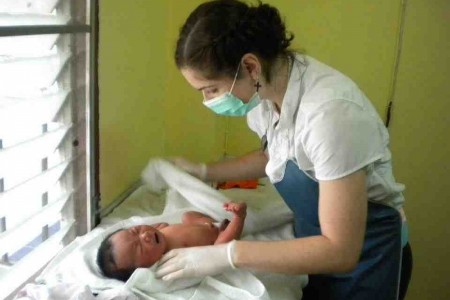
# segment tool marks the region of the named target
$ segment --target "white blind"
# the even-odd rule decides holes
[[[52,13],[56,7],[56,4],[61,1],[57,0],[37,0],[39,1],[31,0],[2,0],[0,3],[0,12],[4,13],[33,14],[39,14],[43,15]]]
[[[62,27],[77,24],[86,24],[88,0],[0,0],[0,299],[17,284],[32,275],[24,266],[37,259],[44,248],[47,261],[51,256],[49,252],[56,252],[60,247],[48,246],[60,244],[76,223],[78,206],[87,204],[86,179],[86,133],[87,127],[86,109],[88,84],[88,33],[72,26],[69,34]],[[38,34],[42,25],[54,31],[49,34]],[[2,28],[10,30],[2,36]],[[4,286],[2,282],[7,282],[9,286]],[[21,32],[14,36],[14,31]]]
[[[70,17],[67,10],[66,12],[57,11],[58,5],[63,1],[57,0],[0,0],[0,26],[25,25],[44,25],[67,24]]]

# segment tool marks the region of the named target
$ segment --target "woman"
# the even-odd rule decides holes
[[[403,299],[409,281],[412,263],[410,249],[406,237],[406,223],[402,207],[404,186],[395,182],[392,172],[388,133],[376,111],[366,97],[348,77],[314,59],[288,50],[293,35],[287,34],[277,8],[261,3],[253,8],[237,0],[219,0],[201,4],[193,11],[180,31],[175,56],[177,66],[190,85],[202,92],[205,105],[218,114],[233,116],[247,116],[249,126],[261,139],[263,148],[239,158],[208,165],[195,164],[179,159],[178,164],[192,174],[204,180],[218,181],[247,179],[268,176],[294,214],[296,239],[274,242],[234,241],[225,245],[189,248],[172,251],[163,256],[156,275],[166,280],[192,276],[214,275],[233,268],[292,274],[309,274],[309,282],[302,299]]]

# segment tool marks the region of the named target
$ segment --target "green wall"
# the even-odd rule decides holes
[[[409,0],[407,5],[403,47],[395,96],[390,134],[396,175],[406,186],[406,212],[409,219],[414,262],[413,278],[408,299],[450,299],[450,289],[448,276],[450,269],[450,228],[448,221],[450,214],[450,186],[449,181],[450,165],[449,161],[450,147],[450,117],[450,1],[446,0],[427,1],[423,0]]]
[[[238,155],[258,147],[259,142],[254,134],[248,129],[244,118],[217,117],[201,104],[202,95],[189,86],[173,64],[173,53],[179,28],[191,10],[202,0],[135,0],[131,1],[105,0],[100,2],[100,152],[102,207],[106,206],[138,179],[140,172],[151,156],[184,156],[196,161],[209,161],[221,158],[223,154]],[[446,0],[407,0],[406,20],[390,130],[395,174],[398,180],[406,185],[406,210],[409,218],[415,267],[411,286],[407,299],[449,299],[450,293],[446,278],[450,265],[448,257],[450,227],[445,222],[450,213],[450,189],[446,175],[450,169],[446,156],[450,151],[449,131],[450,90],[448,82],[450,75],[450,2]],[[317,1],[295,0],[271,0],[267,2],[278,7],[286,19],[287,26],[296,36],[293,46],[340,70],[355,80],[373,102],[383,118],[393,87],[393,75],[399,30],[402,0],[325,0]]]
[[[166,23],[167,1],[135,0],[131,1],[115,0],[100,1],[99,64],[100,116],[100,160],[101,206],[105,207],[116,197],[139,178],[141,170],[150,157],[164,155],[164,101],[166,101],[166,88],[167,67],[164,58],[167,52]]]

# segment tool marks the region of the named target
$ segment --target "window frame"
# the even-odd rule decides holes
[[[87,73],[89,85],[89,99],[86,105],[87,128],[86,133],[86,179],[86,203],[80,207],[74,207],[75,211],[76,224],[74,235],[77,236],[82,235],[90,231],[100,223],[100,209],[99,158],[99,108],[98,65],[99,5],[99,0],[86,0],[87,9],[89,12],[89,24],[47,25],[30,25],[4,26],[0,27],[0,37],[52,34],[89,34],[89,41],[87,45],[89,48],[89,72]],[[15,294],[27,282],[23,282],[9,297]],[[62,241],[64,246],[73,239],[67,235],[68,240],[64,239]],[[38,274],[32,274],[28,281],[35,278]]]

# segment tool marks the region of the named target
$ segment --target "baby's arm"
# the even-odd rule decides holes
[[[244,203],[235,203],[229,202],[231,203],[225,203],[224,206],[225,210],[233,213],[233,218],[224,231],[220,232],[217,239],[214,244],[228,243],[234,239],[239,239],[242,233],[245,221],[247,205]]]

